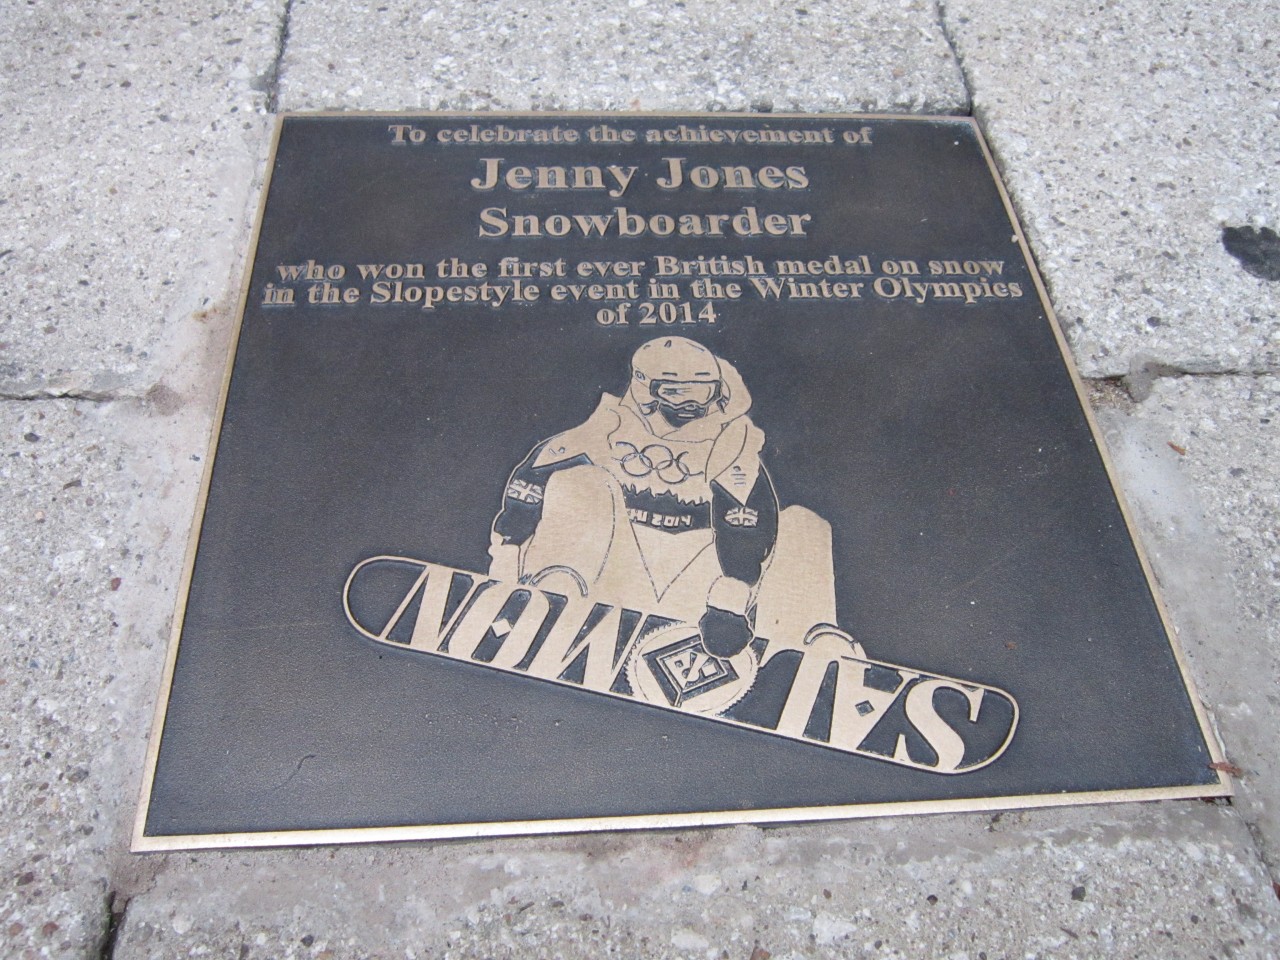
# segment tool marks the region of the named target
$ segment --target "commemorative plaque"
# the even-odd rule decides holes
[[[975,122],[967,118],[738,115],[291,115],[280,121],[150,750],[134,842],[137,850],[463,836],[778,821],[1222,794],[1230,790],[1135,541],[1030,255]]]

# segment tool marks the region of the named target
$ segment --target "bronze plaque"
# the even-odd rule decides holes
[[[976,124],[969,118],[735,115],[291,115],[280,121],[216,437],[148,760],[136,849],[378,840],[793,820],[1223,794],[1229,789],[1125,514],[1046,297]]]

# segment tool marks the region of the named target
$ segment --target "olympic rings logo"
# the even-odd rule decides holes
[[[627,475],[638,478],[654,474],[665,483],[672,485],[682,483],[690,477],[701,475],[702,471],[691,470],[684,462],[689,450],[676,455],[666,445],[652,444],[641,449],[630,443],[620,441],[614,443],[615,449],[623,449],[623,455],[615,458]]]

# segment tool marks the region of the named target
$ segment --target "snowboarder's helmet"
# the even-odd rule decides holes
[[[646,414],[658,410],[673,427],[704,417],[713,403],[724,399],[719,361],[710,350],[691,340],[680,337],[664,337],[649,341],[638,349],[632,359],[632,396]]]

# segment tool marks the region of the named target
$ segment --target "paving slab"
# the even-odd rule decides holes
[[[455,0],[424,5],[403,0],[342,5],[296,0],[291,7],[287,50],[281,69],[280,102],[282,109],[483,110],[711,110],[964,112],[968,104],[964,86],[932,2],[925,0],[872,0],[852,10],[842,3],[751,0],[728,9],[709,0],[634,0],[610,6],[571,0],[552,5],[508,0],[479,5]]]
[[[0,937],[6,956],[22,956],[27,949],[51,956],[85,956],[95,950],[105,928],[107,882],[116,834],[115,814],[131,787],[133,755],[120,746],[134,737],[139,691],[119,682],[123,625],[121,586],[137,579],[143,562],[125,517],[138,493],[138,482],[127,472],[109,404],[49,401],[0,403],[0,575],[4,583],[5,643],[0,648],[0,711],[6,718],[0,738],[0,808],[5,826],[0,852]]]
[[[32,4],[4,0],[0,5],[0,285],[0,396],[60,395],[111,396],[142,393],[154,383],[155,346],[166,325],[199,309],[203,300],[223,286],[265,141],[262,111],[274,88],[274,68],[285,1],[220,3],[193,0],[144,8],[118,1],[99,4]]]
[[[0,848],[0,954],[15,957],[95,957],[104,943],[119,873],[127,876],[132,860],[126,849],[154,698],[168,643],[169,627],[231,325],[231,291],[182,323],[159,352],[171,366],[167,378],[138,401],[0,400],[0,603],[7,632],[0,653],[0,713],[7,717],[0,733],[0,813],[6,826]]]
[[[1243,770],[1236,803],[1257,831],[1263,853],[1274,872],[1280,873],[1280,771],[1273,744],[1280,725],[1280,576],[1280,484],[1274,466],[1280,456],[1280,377],[1183,377],[1158,379],[1146,401],[1134,404],[1113,391],[1104,401],[1102,418],[1128,500],[1138,518],[1161,587],[1199,687],[1217,719],[1229,758]]]
[[[1280,906],[1252,852],[1248,833],[1230,808],[1194,801],[1153,805],[784,827],[605,835],[383,847],[147,857],[153,871],[130,900],[115,948],[118,960],[207,954],[232,957],[585,958],[608,956],[750,960],[813,957],[923,958],[1267,957],[1280,948]]]
[[[1087,376],[1121,376],[1154,361],[1185,371],[1275,371],[1280,363],[1280,284],[1252,273],[1223,246],[1223,228],[1276,229],[1280,222],[1280,196],[1274,188],[1280,165],[1275,146],[1280,139],[1280,46],[1267,26],[1280,22],[1280,2],[1177,4],[1127,0],[1105,3],[1029,4],[1013,0],[945,0],[944,17],[970,83],[975,112],[989,136],[1082,370]],[[1256,246],[1265,234],[1246,233]]]

